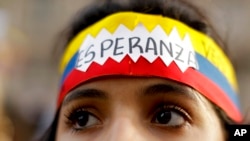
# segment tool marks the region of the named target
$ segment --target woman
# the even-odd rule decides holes
[[[227,140],[226,125],[233,123],[240,123],[242,119],[239,109],[239,105],[237,97],[237,87],[232,66],[229,60],[222,50],[224,48],[220,39],[209,24],[206,18],[195,8],[189,4],[180,0],[132,0],[125,4],[107,2],[90,8],[81,12],[67,30],[66,42],[63,48],[64,52],[60,70],[62,75],[61,88],[58,99],[58,111],[53,122],[44,140],[68,141],[88,140],[95,141],[103,140],[110,141],[134,140],[139,141],[164,141],[169,140],[173,141],[186,140],[220,141]]]

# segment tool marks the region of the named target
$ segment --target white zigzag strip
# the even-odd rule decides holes
[[[196,59],[194,50],[190,38],[188,34],[185,35],[184,39],[181,38],[176,28],[174,27],[169,35],[165,33],[161,26],[156,26],[151,33],[148,31],[143,24],[138,24],[136,28],[132,31],[125,26],[121,24],[113,34],[104,28],[100,32],[95,38],[90,35],[87,36],[80,47],[78,59],[76,63],[76,69],[86,72],[93,61],[101,65],[102,65],[106,62],[109,57],[118,62],[121,62],[126,55],[129,55],[134,62],[138,62],[137,61],[141,55],[150,62],[154,62],[156,58],[160,57],[167,67],[173,60],[182,72],[185,72],[186,69],[190,67],[198,69],[198,63]]]

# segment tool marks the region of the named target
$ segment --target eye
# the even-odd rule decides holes
[[[152,123],[155,123],[162,126],[175,127],[179,127],[183,125],[187,122],[187,118],[190,119],[190,117],[186,111],[181,108],[177,106],[165,106],[161,108],[159,108],[155,114],[152,120]]]
[[[98,125],[100,124],[100,120],[92,114],[89,112],[83,109],[79,109],[69,115],[67,118],[68,118],[70,124],[74,130],[79,131],[77,130],[82,130],[86,128],[92,127],[93,126]]]

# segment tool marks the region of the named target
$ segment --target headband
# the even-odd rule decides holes
[[[110,15],[90,26],[79,33],[69,44],[62,59],[60,70],[62,77],[61,84],[61,88],[58,100],[59,107],[67,93],[82,83],[94,78],[102,76],[118,75],[133,76],[151,76],[164,78],[176,81],[187,85],[195,89],[223,110],[229,118],[237,122],[242,121],[237,94],[237,84],[233,68],[229,60],[218,45],[209,37],[176,20],[158,15],[143,14],[132,12],[123,12]]]

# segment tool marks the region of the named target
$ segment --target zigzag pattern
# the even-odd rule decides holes
[[[187,68],[192,67],[198,70],[198,64],[195,57],[195,52],[189,36],[187,33],[182,40],[176,28],[174,27],[168,36],[159,24],[150,32],[147,29],[143,24],[138,24],[132,31],[121,23],[116,30],[111,34],[107,29],[103,28],[95,38],[89,34],[85,39],[80,47],[78,60],[76,65],[77,69],[85,72],[93,61],[101,65],[102,65],[106,62],[109,57],[118,62],[121,62],[123,58],[127,55],[135,62],[137,62],[138,58],[142,56],[146,59],[151,63],[158,57],[160,57],[167,67],[173,60],[178,66],[183,73]]]
[[[236,91],[237,89],[237,82],[235,78],[235,74],[232,66],[230,61],[219,46],[209,37],[200,32],[199,32],[176,20],[158,15],[153,15],[143,14],[131,12],[121,12],[108,16],[94,24],[88,27],[82,31],[72,40],[68,46],[64,56],[63,56],[60,67],[60,71],[62,75],[73,56],[75,56],[78,52],[80,55],[77,63],[77,67],[79,70],[86,71],[88,67],[90,62],[95,61],[98,63],[103,64],[107,58],[105,58],[108,52],[113,52],[113,58],[118,61],[124,57],[124,54],[130,54],[125,49],[125,45],[129,45],[128,39],[129,34],[126,39],[121,39],[124,35],[120,37],[115,38],[110,38],[111,42],[118,41],[117,48],[114,48],[115,44],[111,47],[102,52],[98,51],[96,52],[94,51],[98,45],[96,44],[90,44],[98,39],[101,44],[100,35],[104,36],[106,39],[112,35],[118,35],[124,25],[123,28],[131,33],[138,31],[138,26],[143,25],[144,30],[137,33],[141,35],[145,34],[145,37],[154,34],[159,39],[165,37],[169,37],[164,40],[165,44],[169,46],[170,39],[172,39],[172,45],[176,45],[174,40],[178,43],[187,41],[188,44],[185,43],[185,51],[187,51],[186,46],[190,47],[191,45],[195,51],[195,53],[201,55],[214,65],[227,79]],[[177,46],[173,51],[177,55],[169,59],[163,59],[167,65],[174,60],[178,65],[183,72],[189,66],[193,67],[197,69],[199,67],[195,60],[196,60],[192,50],[191,53],[182,54],[181,59],[177,57],[181,47]],[[141,53],[143,58],[144,57],[150,61],[154,60],[154,56],[148,55],[149,53],[154,54],[152,49],[145,49],[144,47],[144,52],[140,51],[138,47],[137,48],[133,48],[133,52]],[[103,43],[104,49],[110,46],[108,41]],[[189,55],[189,59],[183,59],[185,60],[189,60],[189,65],[184,64],[187,63],[182,59],[187,57]],[[82,47],[80,52],[79,49],[85,43],[87,43],[85,51]],[[161,26],[161,33],[154,32]],[[161,57],[168,53],[165,48],[165,54],[163,55],[158,53],[157,55]],[[137,60],[138,56],[131,56],[135,62]],[[141,46],[145,47],[146,41],[141,42],[145,46],[141,45]],[[123,48],[119,48],[122,42]],[[159,41],[155,43],[159,46]],[[150,39],[150,44],[154,44],[153,43]],[[148,38],[143,39],[148,41]],[[99,56],[103,53],[102,57]],[[134,39],[133,42],[137,42]],[[87,41],[90,40],[91,42]]]

